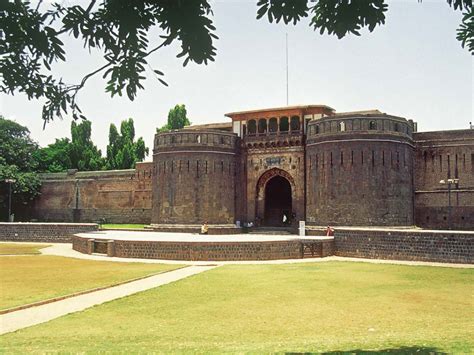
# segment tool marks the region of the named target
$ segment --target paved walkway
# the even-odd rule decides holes
[[[0,334],[12,332],[17,330],[49,321],[67,314],[84,310],[93,306],[117,299],[179,280],[214,268],[215,266],[189,266],[189,267],[167,272],[139,280],[86,294],[43,305],[9,313],[0,316]]]
[[[152,259],[125,258],[113,257],[109,257],[102,255],[95,254],[91,255],[78,252],[72,249],[72,245],[67,243],[58,243],[54,244],[50,243],[51,246],[40,250],[43,255],[51,255],[68,257],[91,260],[109,261],[130,263],[131,262],[151,263],[172,264],[180,264],[200,266],[211,265],[246,264],[279,264],[302,263],[308,263],[334,261],[342,261],[363,262],[379,264],[392,264],[403,265],[426,266],[434,266],[456,268],[474,268],[474,264],[460,264],[432,262],[412,261],[390,260],[356,258],[332,256],[323,258],[289,259],[279,260],[251,261],[186,261],[174,260]]]

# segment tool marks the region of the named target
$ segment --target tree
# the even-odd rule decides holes
[[[69,148],[71,165],[71,167],[82,171],[102,170],[105,166],[105,161],[101,154],[101,152],[93,143],[91,139],[91,121],[85,120],[78,124],[74,121],[71,124],[71,134],[72,140]]]
[[[6,214],[9,187],[5,180],[12,179],[16,181],[12,184],[13,196],[13,201],[15,205],[21,205],[27,203],[39,194],[40,182],[36,173],[34,172],[36,168],[36,163],[33,157],[33,153],[37,148],[37,144],[31,139],[29,130],[25,127],[15,122],[0,116],[0,208],[2,211],[0,219],[7,219],[7,212]]]
[[[37,149],[39,150],[34,151],[33,156],[37,163],[37,168],[39,172],[61,172],[73,168],[72,163],[70,158],[71,152],[71,141],[67,138],[62,138],[60,139],[56,139],[54,143],[47,146],[48,147]]]
[[[149,149],[145,145],[143,138],[141,137],[134,143],[135,136],[134,123],[132,118],[130,118],[121,122],[120,135],[114,123],[110,125],[109,134],[109,144],[107,147],[106,168],[109,170],[114,169],[130,169],[135,167],[136,162],[143,161],[145,157],[149,153]]]
[[[191,124],[191,123],[187,117],[187,112],[184,104],[177,104],[174,108],[169,110],[167,124],[161,127],[162,128],[157,128],[157,133],[176,129],[180,129]]]
[[[134,100],[138,89],[143,89],[142,83],[150,56],[159,49],[176,41],[181,42],[181,52],[176,56],[184,59],[184,67],[189,61],[206,64],[214,60],[216,53],[213,41],[218,38],[211,18],[212,10],[208,0],[179,1],[151,0],[138,1],[124,0],[92,0],[85,8],[80,5],[65,6],[57,2],[44,11],[41,0],[34,6],[28,1],[13,0],[0,2],[0,37],[0,73],[2,80],[0,91],[12,95],[18,92],[26,94],[29,99],[46,99],[41,118],[46,122],[71,110],[73,118],[84,118],[77,103],[77,94],[91,77],[100,73],[107,80],[106,89],[112,96],[126,93],[130,100]],[[257,19],[265,17],[271,22],[298,23],[302,18],[311,16],[310,26],[315,30],[342,38],[350,33],[359,35],[362,27],[372,31],[378,26],[384,24],[388,6],[384,0],[257,0]],[[82,41],[87,50],[100,50],[106,63],[84,76],[80,83],[69,85],[51,73],[53,63],[67,60],[64,45],[60,38],[67,35]],[[456,36],[463,47],[467,46],[470,52],[474,54],[474,15],[471,0],[446,0],[449,6],[465,14]],[[150,40],[152,29],[157,27],[161,30],[163,41],[159,44]],[[164,74],[158,70],[153,71],[161,83],[166,84],[161,78]]]

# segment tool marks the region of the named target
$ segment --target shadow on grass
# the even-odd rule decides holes
[[[342,355],[355,354],[359,355],[370,354],[418,354],[427,355],[440,354],[444,355],[448,353],[439,351],[437,348],[431,347],[410,346],[408,347],[404,347],[394,348],[375,350],[369,350],[357,349],[345,351],[334,351],[318,353],[308,352],[301,353],[295,352],[288,352],[285,354],[292,355],[306,355],[319,354]]]

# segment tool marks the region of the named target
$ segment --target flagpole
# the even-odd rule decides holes
[[[288,80],[288,33],[286,33],[286,104],[288,107],[289,103],[289,97]]]

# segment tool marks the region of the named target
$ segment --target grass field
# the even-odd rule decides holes
[[[0,255],[30,255],[41,254],[40,249],[44,248],[50,245],[46,244],[35,244],[13,243],[0,243]]]
[[[146,224],[103,224],[99,227],[101,227],[101,229],[144,229],[145,225]]]
[[[0,257],[0,310],[65,295],[98,287],[110,285],[123,281],[176,268],[180,265],[174,265],[108,262],[76,259],[43,255],[41,256],[28,256]]]
[[[341,262],[327,262],[308,264],[224,266],[177,282],[111,302],[37,326],[3,336],[0,340],[6,353],[55,352],[90,353],[105,352],[136,353],[191,352],[206,353],[239,352],[265,353],[272,352],[295,352],[378,351],[390,349],[397,353],[426,353],[433,352],[470,353],[474,350],[474,319],[472,298],[474,270]]]

